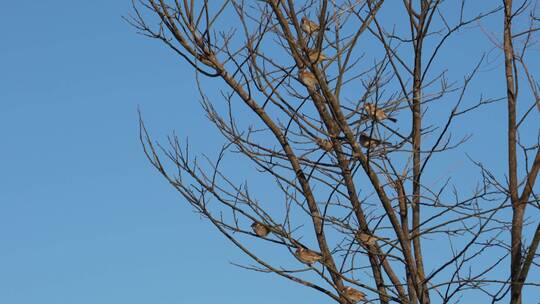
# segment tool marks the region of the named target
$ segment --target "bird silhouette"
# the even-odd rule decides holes
[[[389,117],[384,111],[384,110],[378,108],[374,105],[370,103],[365,103],[364,108],[365,109],[367,114],[371,117],[377,121],[381,121],[387,119],[393,122],[397,122],[397,119]]]

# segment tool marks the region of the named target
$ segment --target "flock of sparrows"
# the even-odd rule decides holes
[[[324,256],[314,251],[307,249],[303,247],[299,246],[295,252],[295,254],[300,261],[311,266],[313,263],[322,261]],[[341,289],[342,294],[350,301],[354,303],[365,300],[366,295],[362,292],[349,286],[348,286]]]
[[[323,262],[324,258],[322,254],[306,248],[297,244],[295,253],[294,253],[298,260],[310,266],[317,262]],[[353,303],[366,300],[366,294],[349,286],[341,288],[341,294]],[[386,239],[359,231],[356,235],[356,238],[364,245],[374,245],[377,240],[384,240]],[[260,237],[265,237],[273,230],[268,225],[255,221],[251,226],[253,232]]]
[[[296,246],[295,256],[302,262],[310,266],[317,262],[323,262],[324,258],[322,254],[311,250],[301,246]],[[396,122],[395,118],[389,117],[385,111],[370,103],[365,103],[363,108],[368,117],[378,122],[385,120]],[[370,149],[383,145],[392,145],[389,142],[374,138],[365,133],[361,133],[359,137],[359,142],[361,146]],[[313,73],[304,68],[301,68],[298,75],[301,82],[307,87],[313,90],[317,89],[318,81]],[[366,294],[349,286],[340,289],[342,295],[350,301],[354,303],[366,300]],[[356,235],[356,239],[364,246],[370,246],[375,245],[378,240],[386,240],[385,238],[381,238],[370,234],[359,231]],[[319,25],[304,16],[301,20],[301,27],[304,32],[309,35],[316,33],[321,29]],[[266,237],[272,231],[271,227],[259,222],[254,222],[251,226],[253,232],[259,237]],[[317,64],[329,59],[328,57],[320,51],[310,49],[308,52],[308,58],[311,63]],[[331,141],[319,138],[315,138],[316,143],[322,150],[329,152],[333,150],[333,145]]]
[[[304,85],[313,90],[316,89],[318,83],[316,78],[314,74],[302,67],[299,72],[299,78]],[[303,32],[310,36],[320,31],[320,26],[316,23],[310,20],[305,16],[301,20],[301,28]],[[316,64],[321,63],[326,60],[328,60],[328,58],[322,51],[313,49],[308,49],[308,58],[310,62]]]
[[[364,103],[364,109],[367,115],[376,121],[380,121],[388,119],[393,122],[397,122],[397,119],[388,116],[384,110],[378,108],[374,105],[370,103]],[[382,146],[386,145],[390,146],[393,145],[389,142],[374,138],[367,134],[362,132],[359,137],[359,141],[360,145],[366,148],[371,149],[375,148],[382,145]],[[331,152],[333,148],[333,145],[331,141],[323,139],[316,137],[315,140],[316,144],[323,150],[327,152]],[[315,86],[316,80],[309,77],[309,85]]]
[[[396,118],[389,117],[384,110],[371,103],[365,103],[364,108],[366,115],[379,123],[384,120],[388,120],[393,122],[397,122]],[[316,90],[319,83],[315,75],[311,72],[304,68],[301,68],[298,75],[301,82],[307,87],[312,90]],[[366,148],[371,149],[383,145],[391,145],[391,143],[371,137],[365,133],[361,133],[359,140],[360,145]],[[305,15],[301,20],[301,28],[306,34],[311,35],[320,31],[321,27],[316,23],[310,20]],[[329,59],[321,51],[315,50],[308,50],[308,57],[311,63],[319,63]],[[317,138],[316,141],[317,145],[326,152],[330,152],[333,146],[331,142],[327,140]]]
[[[389,120],[393,122],[397,122],[397,119],[388,116],[386,112],[382,109],[373,104],[366,102],[363,107],[367,116],[377,122],[380,122],[384,120]],[[377,147],[386,145],[391,146],[392,144],[386,141],[374,138],[369,135],[365,133],[361,133],[359,137],[359,141],[360,145],[364,147],[369,149],[373,149]]]

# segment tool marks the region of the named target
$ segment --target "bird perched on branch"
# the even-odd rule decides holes
[[[305,16],[301,19],[301,29],[309,35],[311,35],[316,32],[319,31],[320,28],[318,24],[310,20]]]
[[[301,247],[297,247],[295,254],[301,262],[305,263],[309,265],[310,265],[315,262],[320,261],[323,259],[322,255],[320,254],[305,248]]]
[[[387,119],[393,122],[397,122],[397,119],[389,117],[384,111],[384,110],[378,108],[373,104],[369,103],[365,103],[364,108],[365,109],[367,114],[371,117],[377,121],[381,121]]]
[[[319,24],[316,23],[310,20],[305,16],[301,18],[301,27],[303,31],[309,35],[311,35],[316,32],[317,32],[321,29],[319,25]],[[330,28],[329,29],[328,27],[323,30],[329,30]]]
[[[265,225],[259,222],[254,222],[251,226],[252,229],[255,234],[260,237],[266,237],[269,233],[270,232],[269,228]]]
[[[302,83],[312,89],[315,89],[318,83],[316,79],[314,74],[304,69],[301,69],[299,73],[299,77]]]
[[[373,235],[360,231],[358,231],[358,233],[356,235],[357,240],[363,244],[366,245],[370,245],[370,246],[375,244],[377,240],[388,240],[388,238],[383,238]]]
[[[374,148],[381,145],[391,145],[391,143],[377,139],[371,137],[364,133],[361,133],[359,140],[360,145],[367,148]]]
[[[316,138],[315,140],[318,146],[322,149],[327,152],[331,152],[333,149],[333,144],[331,141],[319,138]]]
[[[351,301],[355,303],[360,301],[365,300],[365,296],[367,296],[362,292],[357,290],[349,286],[345,287],[342,290],[343,295]]]
[[[315,63],[320,63],[328,59],[325,54],[320,51],[314,49],[310,49],[309,51],[308,49],[308,55],[310,62]]]

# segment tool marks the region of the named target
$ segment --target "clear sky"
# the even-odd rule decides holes
[[[213,127],[208,125],[200,108],[192,69],[161,44],[136,34],[120,17],[130,12],[130,0],[105,0],[83,1],[60,0],[40,1],[0,1],[0,303],[19,304],[203,303],[320,303],[326,300],[320,294],[271,275],[251,272],[233,266],[228,262],[249,263],[247,259],[195,213],[153,169],[144,157],[138,137],[137,106],[141,109],[152,133],[162,139],[174,129],[181,137],[189,135],[191,144],[199,151],[215,150],[221,140]]]
[[[200,109],[191,69],[162,45],[138,35],[120,17],[130,12],[130,1],[61,1],[22,1],[0,1],[0,136],[0,303],[20,304],[117,303],[253,303],[276,303],[304,296],[317,299],[320,295],[281,280],[237,268],[228,263],[247,261],[208,224],[200,219],[150,166],[143,154],[138,138],[137,106],[141,108],[154,133],[165,136],[173,130],[190,136],[192,144],[201,146],[204,138],[217,138],[213,128],[208,126]]]

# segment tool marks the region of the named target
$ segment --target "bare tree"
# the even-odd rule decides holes
[[[468,1],[421,0],[415,1],[354,0],[330,1],[256,0],[190,1],[142,0],[133,2],[134,14],[125,19],[143,34],[162,41],[194,68],[204,111],[227,141],[215,159],[204,155],[204,162],[192,156],[188,145],[172,135],[167,144],[153,142],[141,118],[141,140],[148,159],[178,192],[226,237],[256,262],[257,266],[240,266],[257,271],[270,272],[314,289],[338,303],[374,302],[387,303],[455,303],[469,294],[483,294],[489,301],[519,303],[524,289],[538,292],[538,283],[527,279],[531,268],[538,267],[536,251],[540,240],[539,199],[534,189],[540,165],[538,114],[535,107],[540,111],[537,80],[527,61],[534,47],[538,23],[535,1],[484,3],[481,10],[472,10]],[[460,120],[474,117],[497,102],[508,104],[508,161],[508,172],[501,178],[500,168],[488,168],[479,160],[468,158],[478,171],[478,183],[464,187],[441,172],[441,164],[454,150],[461,149],[474,130],[461,134]],[[448,41],[472,29],[481,29],[493,44],[464,74],[461,81],[448,81],[453,65],[448,58]],[[268,201],[221,169],[228,151],[241,154],[275,183],[273,189],[281,194],[282,202]],[[496,96],[489,87],[479,95],[471,93],[471,85],[478,75],[487,71],[506,77],[506,96]],[[209,99],[204,78],[220,78],[225,85],[220,102]],[[282,251],[282,255],[292,257],[286,266],[260,252],[258,239]],[[482,23],[486,20],[501,20],[504,29],[497,33]],[[424,254],[427,245],[441,250],[436,254]],[[504,55],[489,61],[492,52]],[[470,169],[457,175],[471,175]],[[525,89],[517,85],[524,80]]]
[[[536,2],[528,15],[530,19],[528,27],[517,33],[514,32],[514,20],[529,10],[532,3],[528,1],[519,2],[519,8],[513,9],[513,0],[504,0],[504,27],[503,48],[504,52],[508,113],[508,186],[505,190],[509,195],[512,206],[511,253],[511,303],[521,303],[522,290],[528,275],[529,270],[535,258],[540,238],[540,220],[537,224],[533,239],[528,249],[524,249],[523,236],[525,212],[527,205],[531,203],[538,205],[538,199],[533,190],[540,167],[540,151],[538,140],[531,148],[518,139],[519,132],[523,129],[522,125],[536,104],[540,111],[540,100],[538,94],[538,83],[528,70],[525,58],[526,53],[533,42],[532,34],[540,28],[535,27],[534,21],[539,21],[535,16]],[[525,74],[534,99],[525,113],[518,116],[518,100],[520,74]],[[522,173],[523,181],[520,186],[518,175],[518,145],[521,147],[525,164],[524,172]],[[516,39],[521,36],[526,36],[518,52],[515,45],[521,42]],[[533,163],[529,165],[529,157],[533,154]],[[535,126],[538,127],[538,119]]]

